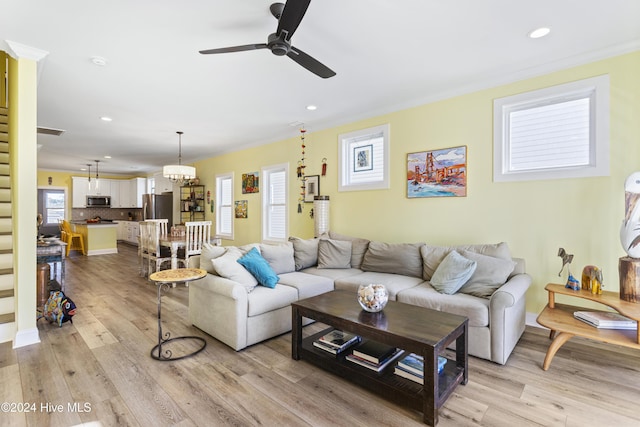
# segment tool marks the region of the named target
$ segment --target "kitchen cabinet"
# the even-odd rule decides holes
[[[165,192],[173,192],[173,184],[171,181],[160,174],[156,174],[154,177],[154,183],[153,194],[161,194]]]
[[[129,180],[114,180],[111,184],[111,208],[130,208],[130,184]]]
[[[137,246],[138,245],[139,229],[139,222],[135,221],[117,221],[117,239]]]
[[[88,187],[88,194],[86,195],[93,196],[111,196],[111,181],[113,180],[107,179],[92,179]]]
[[[86,197],[88,194],[89,186],[89,182],[87,177],[72,177],[72,208],[86,208]]]
[[[129,189],[129,193],[130,207],[135,208],[142,208],[142,195],[146,193],[146,178],[134,178],[130,180]]]

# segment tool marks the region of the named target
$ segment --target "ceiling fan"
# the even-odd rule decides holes
[[[270,49],[273,54],[279,56],[287,56],[308,70],[322,78],[329,78],[337,75],[334,71],[299,49],[291,45],[291,38],[298,27],[304,16],[311,0],[288,0],[286,4],[280,3],[273,3],[270,7],[270,12],[278,21],[278,26],[276,32],[269,35],[266,43],[243,45],[224,48],[201,50],[200,54],[214,54],[236,52],[263,49]]]

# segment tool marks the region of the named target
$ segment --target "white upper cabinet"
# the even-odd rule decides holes
[[[138,208],[142,208],[142,195],[146,193],[146,178],[135,178],[129,181],[129,198],[131,206],[130,207]]]
[[[88,178],[84,177],[72,177],[72,208],[86,208],[86,197],[88,194],[89,187],[89,183]]]
[[[162,175],[162,173],[154,174],[154,179],[155,183],[153,192],[156,194],[161,194],[165,192],[173,192],[173,183]]]

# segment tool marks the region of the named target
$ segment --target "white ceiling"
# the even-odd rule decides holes
[[[311,132],[373,116],[603,58],[640,49],[640,0],[313,0],[291,43],[336,71],[337,76],[327,79],[319,78],[286,57],[276,57],[266,50],[200,56],[198,50],[264,42],[278,24],[269,11],[270,1],[244,0],[114,0],[102,2],[82,0],[0,0],[0,49],[9,50],[7,40],[49,52],[40,63],[38,94],[38,126],[65,129],[63,136],[38,135],[38,168],[75,171],[100,158],[100,173],[142,174],[160,170],[164,164],[177,162],[179,129],[184,132],[182,140],[183,164],[237,149],[298,136],[300,122]],[[542,25],[553,29],[549,36],[535,41],[527,37],[528,32]],[[99,68],[90,61],[92,56],[105,57],[108,65]],[[308,103],[319,106],[315,112],[304,109]],[[100,121],[100,116],[113,117],[112,123]]]

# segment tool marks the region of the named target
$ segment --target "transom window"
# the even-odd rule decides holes
[[[609,174],[609,76],[597,77],[494,100],[494,181],[510,181],[605,176]]]
[[[340,172],[339,191],[389,189],[389,124],[383,125],[339,135],[339,156]]]

